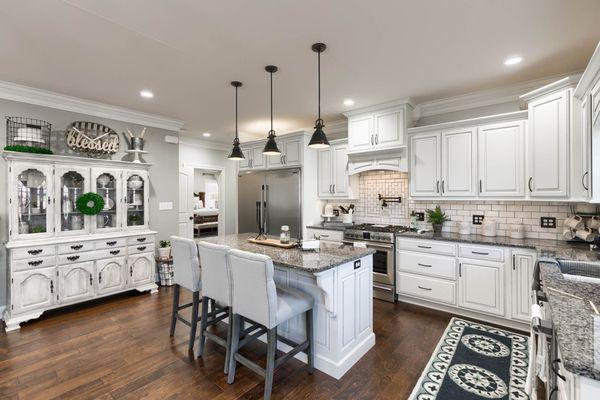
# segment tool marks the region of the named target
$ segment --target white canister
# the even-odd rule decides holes
[[[471,225],[469,221],[461,221],[459,225],[459,234],[464,235],[470,235],[471,233]]]
[[[525,230],[524,225],[520,224],[514,224],[510,226],[510,229],[509,236],[514,239],[523,239],[525,234]]]
[[[349,213],[347,214],[342,214],[342,222],[345,224],[352,224],[353,222],[353,214]]]
[[[497,223],[494,219],[490,219],[484,218],[484,220],[482,223],[482,234],[483,236],[494,237],[497,235]]]

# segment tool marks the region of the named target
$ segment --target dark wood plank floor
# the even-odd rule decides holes
[[[130,293],[45,314],[41,319],[24,325],[19,332],[0,333],[0,398],[17,399],[188,399],[261,399],[263,392],[262,379],[240,365],[234,385],[227,385],[223,371],[224,349],[208,341],[205,357],[201,360],[189,360],[187,353],[188,328],[179,323],[174,338],[168,336],[172,290],[161,288],[158,295]],[[392,304],[374,300],[374,324],[377,344],[339,382],[318,371],[310,377],[300,361],[294,360],[286,364],[276,373],[273,391],[273,399],[406,399],[420,375],[451,316],[399,303]],[[264,344],[256,343],[247,350],[252,357],[261,357],[265,352]]]

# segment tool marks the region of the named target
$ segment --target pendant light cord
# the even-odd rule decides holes
[[[271,94],[270,100],[271,120],[271,128],[270,133],[273,132],[273,72],[270,72],[270,96]]]
[[[321,86],[320,67],[320,60],[321,52],[318,52],[318,119],[321,120],[321,103],[320,105],[321,97]]]
[[[236,135],[236,139],[238,139],[238,88],[236,85],[235,90],[235,123]]]

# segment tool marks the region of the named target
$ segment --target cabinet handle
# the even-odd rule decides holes
[[[94,275],[90,274],[89,283],[90,281],[90,286],[94,285],[93,284],[93,276]]]
[[[588,191],[589,189],[585,184],[585,177],[589,174],[587,170],[583,175],[582,178],[582,185],[585,190]]]
[[[532,186],[531,188],[532,179],[534,178],[530,177],[528,181],[528,188],[531,193],[532,191]]]
[[[53,293],[54,293],[54,287],[53,280],[50,280],[50,292]]]
[[[144,246],[140,246],[142,247],[137,247],[138,252],[139,251],[142,251],[146,249],[148,247]]]
[[[489,253],[487,252],[480,252],[476,251],[472,251],[471,250],[472,254],[481,255],[489,255]]]
[[[113,250],[109,252],[111,253],[109,254],[116,255],[120,253],[120,250]]]
[[[100,271],[98,275],[98,279],[99,285],[102,281],[102,276]]]
[[[459,263],[459,277],[462,277],[462,263]]]
[[[375,134],[375,144],[378,145],[378,134],[379,133]]]
[[[417,247],[425,249],[431,249],[431,246],[419,245]]]
[[[106,245],[110,246],[114,246],[117,242],[118,241],[108,241],[107,243],[106,241]]]
[[[418,286],[418,288],[423,290],[430,291],[433,289],[431,288],[420,286]]]
[[[335,194],[335,184],[333,184],[333,194]]]
[[[512,256],[512,266],[513,270],[516,270],[516,260],[515,256],[516,257],[514,253]]]
[[[146,241],[146,237],[140,237],[142,238],[137,238],[136,240],[141,243],[141,242],[145,242]]]
[[[79,250],[84,247],[82,246],[84,245],[78,244],[80,245],[74,245],[70,246],[72,250]]]
[[[81,257],[78,255],[74,256],[69,256],[66,258],[70,261],[75,261],[79,259]]]
[[[31,266],[37,266],[43,263],[43,260],[36,260],[34,261],[30,261],[27,263]]]
[[[133,269],[131,265],[130,267],[130,275],[132,278],[133,274]]]
[[[482,190],[482,181],[480,178],[479,183],[479,191],[481,194]]]
[[[436,192],[438,193],[440,192],[439,187],[439,180],[437,180],[436,183]]]
[[[445,182],[446,181],[442,180],[441,188],[442,194],[445,192]]]
[[[374,143],[373,139],[373,135],[371,135],[370,140],[372,146]]]
[[[41,253],[44,250],[40,249],[37,249],[33,250],[28,250],[27,253],[32,255],[36,255]]]
[[[433,266],[429,264],[427,264],[418,263],[416,264],[422,267],[430,268]]]
[[[329,235],[321,234],[320,237],[329,237]]]

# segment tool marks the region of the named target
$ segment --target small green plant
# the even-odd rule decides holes
[[[34,226],[36,227],[32,227],[30,232],[34,234],[38,233],[42,233],[46,232],[46,228],[43,226]]]
[[[18,145],[8,145],[4,147],[5,152],[6,151],[23,152],[39,154],[54,154],[51,150],[43,148],[37,147]]]
[[[130,225],[136,225],[141,221],[141,217],[138,215],[135,214],[128,217],[129,226]]]
[[[432,210],[433,209],[426,209],[427,218],[427,222],[431,223],[432,224],[440,224],[440,225],[447,221],[450,221],[450,219],[441,209],[439,205]]]
[[[166,248],[171,246],[171,242],[167,240],[161,240],[160,243],[160,247],[162,248]]]

